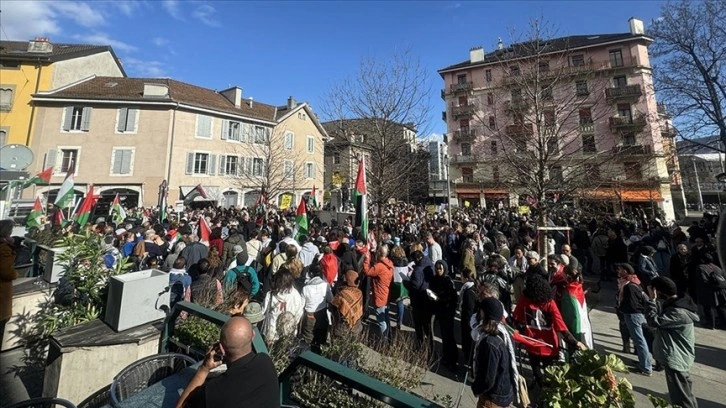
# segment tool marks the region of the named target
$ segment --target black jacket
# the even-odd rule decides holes
[[[483,395],[489,400],[499,406],[510,406],[514,400],[514,391],[512,383],[510,355],[506,345],[502,339],[498,336],[488,335],[477,343],[474,365],[475,363],[475,378],[471,386],[474,395]]]
[[[624,314],[645,313],[646,309],[647,297],[642,288],[634,283],[631,282],[625,285],[622,290],[623,291],[622,298],[618,306],[618,310]]]
[[[457,306],[458,298],[457,292],[455,288],[454,283],[446,273],[442,276],[434,275],[431,279],[429,286],[429,289],[437,295],[438,299],[433,303],[434,307],[434,312],[438,314],[442,313],[447,314],[454,314]],[[446,263],[442,260],[438,260],[435,265],[442,264],[445,272],[448,270]]]

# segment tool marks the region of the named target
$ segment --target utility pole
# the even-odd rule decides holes
[[[697,191],[698,197],[698,210],[702,212],[704,209],[702,194],[701,190],[699,177],[696,163],[695,156],[692,156],[691,159],[693,164],[696,182]]]

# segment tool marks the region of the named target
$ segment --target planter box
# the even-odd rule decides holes
[[[111,277],[110,281],[106,313],[104,321],[112,328],[117,331],[121,331],[157,320],[165,317],[163,306],[169,307],[169,293],[167,289],[169,285],[168,274],[159,270],[151,269]]]
[[[43,245],[37,245],[37,251],[36,260],[39,270],[39,275],[41,275],[46,282],[53,283],[57,283],[64,272],[62,265],[59,264],[58,255],[67,249],[63,247],[54,248]]]

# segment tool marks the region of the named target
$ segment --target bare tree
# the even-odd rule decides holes
[[[419,173],[421,177],[427,177],[426,168],[417,168],[417,162],[408,158],[414,150],[416,133],[425,131],[430,109],[430,89],[427,71],[409,52],[403,52],[386,59],[367,58],[362,61],[357,73],[333,86],[328,93],[321,111],[327,120],[340,122],[341,128],[331,132],[347,138],[365,138],[364,142],[370,149],[370,156],[367,162],[367,177],[370,202],[386,203],[390,198],[400,197],[400,192],[404,191],[410,174]],[[383,206],[378,205],[379,213],[383,212]]]
[[[726,86],[726,3],[722,0],[710,0],[695,2],[685,0],[680,2],[668,2],[661,7],[661,17],[652,22],[648,32],[655,40],[650,49],[651,56],[655,58],[654,71],[654,80],[659,97],[677,119],[680,136],[686,139],[708,136],[718,135],[722,142],[719,150],[726,151]]]
[[[462,129],[464,141],[468,135],[471,141],[467,147],[462,140],[462,156],[452,156],[452,163],[465,166],[467,161],[479,162],[482,157],[487,157],[486,164],[469,177],[523,196],[539,210],[539,226],[545,226],[549,214],[561,206],[562,202],[573,198],[589,199],[588,194],[602,183],[611,182],[617,173],[614,167],[622,151],[644,154],[649,147],[634,144],[634,140],[625,140],[630,134],[619,130],[619,117],[612,118],[612,108],[605,100],[609,79],[599,72],[601,62],[582,59],[573,57],[567,37],[555,39],[553,28],[539,20],[533,20],[528,31],[522,36],[516,36],[512,46],[499,48],[495,54],[497,59],[491,71],[500,73],[492,78],[492,86],[481,99],[472,101],[463,98],[453,103],[449,113],[454,115],[467,110],[474,113],[476,128]],[[635,112],[630,118],[623,118],[623,129],[629,129],[641,122],[645,125],[645,118]],[[595,135],[604,132],[615,132],[617,136],[615,145]]]

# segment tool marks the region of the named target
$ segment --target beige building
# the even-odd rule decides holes
[[[52,201],[70,166],[74,163],[77,194],[85,193],[88,185],[94,183],[103,203],[109,202],[118,192],[128,207],[157,205],[159,185],[167,179],[169,187],[169,203],[181,199],[197,185],[202,185],[213,202],[227,207],[253,205],[263,189],[270,201],[279,203],[286,194],[293,205],[315,187],[319,203],[323,193],[323,145],[326,134],[309,105],[289,99],[285,106],[274,106],[243,98],[241,88],[235,87],[220,92],[169,79],[93,77],[57,90],[34,95],[33,102],[37,107],[35,137],[31,147],[38,159],[29,171],[33,173],[52,165],[55,171],[50,186],[26,190],[26,195],[45,194]]]

